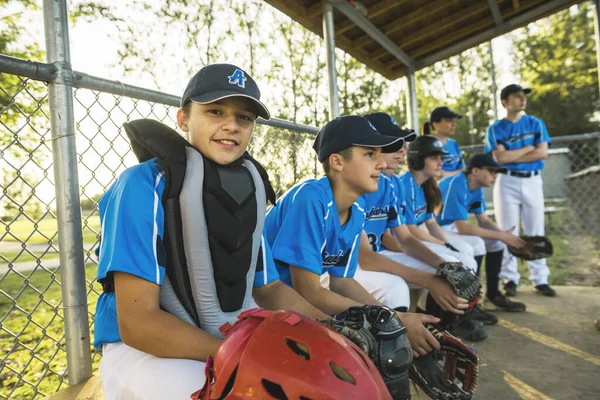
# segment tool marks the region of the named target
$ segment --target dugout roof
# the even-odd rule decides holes
[[[418,70],[541,18],[557,12],[582,0],[359,0],[328,0],[334,7],[335,44],[340,48],[388,79],[394,80],[407,74],[409,67]],[[323,36],[323,0],[264,0],[318,35]]]

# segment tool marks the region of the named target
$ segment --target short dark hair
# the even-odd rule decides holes
[[[349,147],[345,149],[338,152],[336,153],[341,155],[344,160],[350,160],[352,157],[352,147]],[[325,175],[329,175],[331,168],[330,170],[331,167],[329,163],[329,157],[327,157],[323,162],[322,164]]]
[[[186,116],[188,116],[190,115],[191,107],[192,102],[190,101],[181,107],[181,108]]]

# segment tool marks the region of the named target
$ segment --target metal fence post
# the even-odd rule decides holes
[[[83,381],[92,375],[85,273],[82,230],[74,123],[72,85],[72,72],[70,62],[68,23],[66,0],[44,0],[43,6],[47,61],[57,67],[57,78],[48,85],[55,184],[61,274],[68,375],[69,384],[73,385]]]
[[[418,103],[416,89],[416,85],[415,70],[410,67],[407,77],[407,116],[407,121],[410,128],[414,129],[417,134],[420,134],[419,118],[418,113]]]
[[[333,7],[329,1],[323,1],[323,33],[327,57],[326,62],[328,73],[329,97],[329,105],[330,119],[334,119],[340,115],[339,95],[337,83],[336,58],[335,51],[335,34],[333,14]]]

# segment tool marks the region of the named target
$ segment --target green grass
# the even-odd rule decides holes
[[[0,317],[2,318],[0,336],[0,347],[5,365],[0,371],[0,397],[8,397],[17,399],[38,398],[56,391],[61,385],[66,386],[66,380],[63,384],[62,375],[66,369],[66,354],[64,350],[64,342],[63,311],[60,304],[61,298],[60,273],[52,273],[39,269],[34,272],[24,273],[22,277],[12,271],[0,283]],[[88,296],[89,312],[94,313],[98,295],[92,292]],[[90,281],[95,277],[96,264],[91,264],[86,267],[86,277]],[[95,372],[100,358],[95,356],[94,368]],[[22,373],[22,380],[20,383],[18,373]],[[99,289],[99,285],[95,283],[95,289]]]
[[[51,246],[52,243],[55,247],[58,245],[57,224],[57,220],[53,218],[45,218],[38,222],[32,222],[25,218],[21,218],[11,223],[5,222],[6,226],[2,227],[7,234],[0,240],[0,263],[11,262],[11,263],[35,261],[39,259],[45,260],[57,258],[58,254]],[[97,242],[100,230],[100,223],[98,215],[93,215],[84,220],[82,225],[83,243],[88,246]],[[28,250],[20,249],[15,249],[14,244],[24,243],[28,246]],[[44,245],[42,250],[32,248],[32,245]]]
[[[24,217],[12,222],[4,222],[2,229],[8,232],[1,241],[26,242],[29,244],[41,244],[58,243],[57,226],[57,220],[53,218],[45,218],[37,222],[33,222]],[[93,215],[85,218],[82,223],[83,233],[83,239],[84,243],[94,243],[100,231],[100,223],[98,214]]]

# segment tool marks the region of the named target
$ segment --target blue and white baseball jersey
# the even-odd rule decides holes
[[[427,212],[427,203],[423,189],[418,185],[411,172],[408,171],[399,176],[399,188],[397,188],[397,199],[404,198],[403,211],[406,225],[419,225],[428,220],[434,218],[434,214],[431,212]]]
[[[105,278],[108,273],[123,272],[136,276],[161,286],[165,277],[166,255],[163,243],[164,227],[164,212],[161,200],[165,187],[164,173],[156,161],[153,159],[127,169],[122,174],[103,196],[98,204],[101,223],[101,242],[96,252],[99,257],[97,280]],[[94,323],[94,346],[100,349],[103,343],[113,343],[121,340],[117,321],[115,292],[101,294],[98,298]],[[270,283],[278,279],[276,268],[266,242],[262,239],[254,281],[255,287]]]
[[[328,178],[324,176],[318,180],[309,179],[298,184],[284,194],[268,212],[265,223],[265,238],[272,248],[274,260],[281,280],[291,286],[292,284],[289,269],[290,265],[321,275],[326,272],[335,277],[353,277],[357,267],[360,238],[364,226],[365,218],[364,202],[360,198],[352,205],[349,221],[341,227],[336,204]]]
[[[390,178],[386,174],[382,172],[379,179],[377,192],[368,193],[361,196],[365,205],[365,222],[364,229],[369,239],[373,251],[379,251],[381,247],[381,238],[386,230],[399,226],[402,222],[401,218],[397,210],[397,201],[395,188]]]
[[[502,144],[507,150],[513,150],[520,149],[529,145],[535,146],[543,142],[552,143],[547,130],[543,121],[536,117],[528,115],[524,115],[516,123],[503,119],[494,122],[487,130],[484,151],[490,152],[496,149],[498,144]],[[543,160],[535,160],[537,161],[504,164],[504,166],[510,170],[527,172],[541,170],[545,167]]]
[[[457,174],[439,181],[439,187],[442,193],[442,207],[436,219],[441,226],[451,224],[458,220],[468,220],[468,213],[475,214],[483,214],[486,210],[486,206],[482,187],[472,191],[469,189],[467,177],[465,173],[461,171]]]
[[[455,171],[461,169],[465,167],[464,161],[458,144],[455,140],[448,138],[446,144],[443,145],[443,149],[449,154],[442,154],[442,169],[445,171]]]

